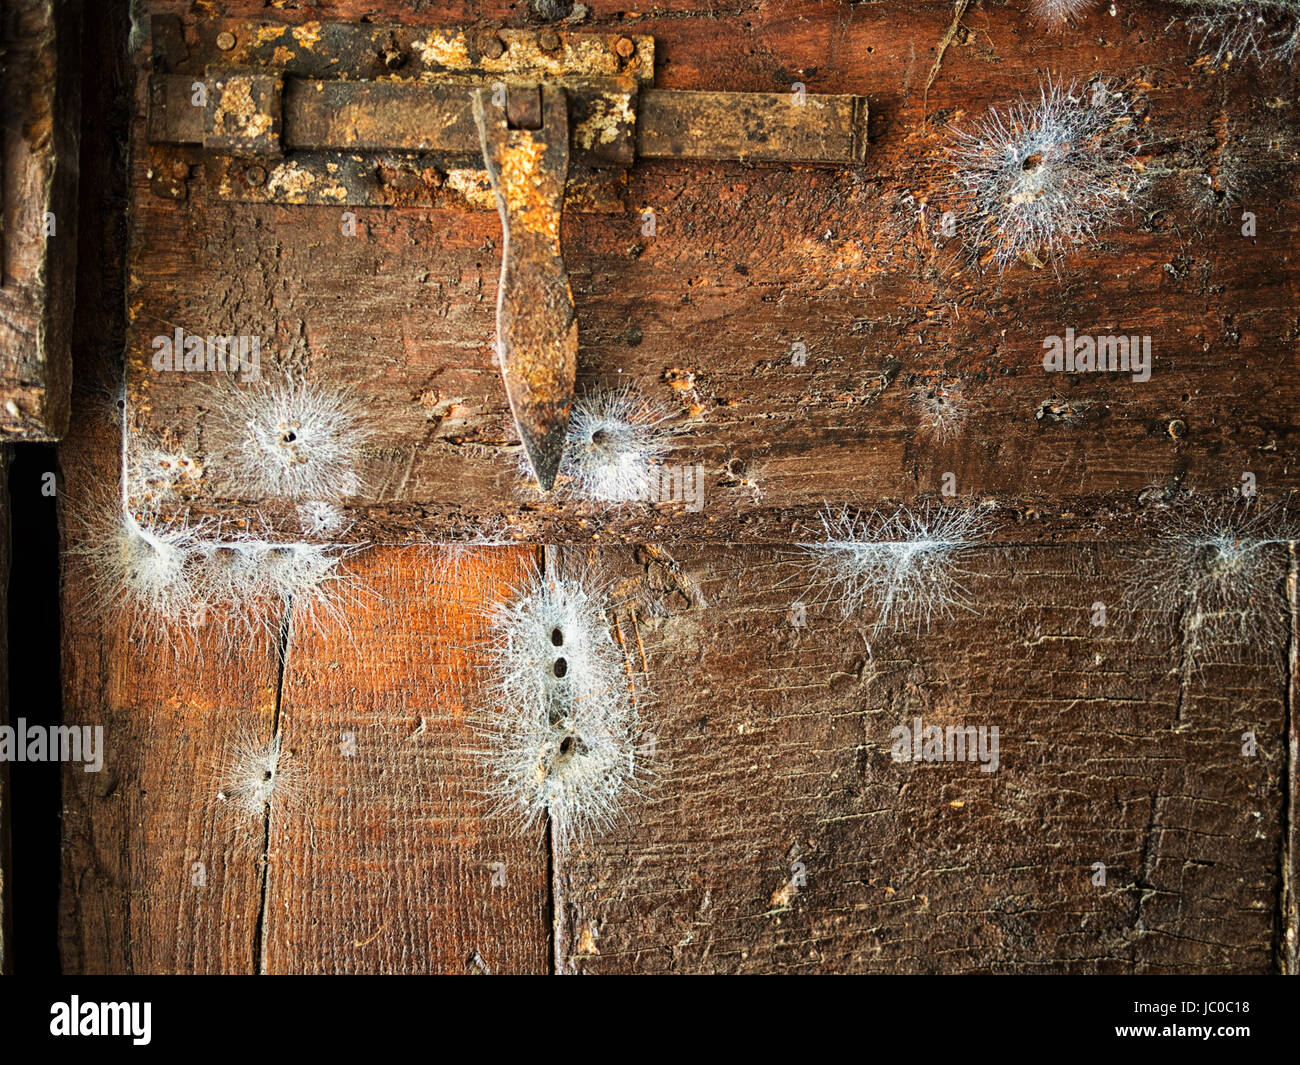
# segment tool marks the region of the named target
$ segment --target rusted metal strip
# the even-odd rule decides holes
[[[840,166],[865,160],[867,107],[865,97],[846,95],[761,94],[638,89],[634,79],[561,79],[569,100],[570,144],[575,162],[598,166],[629,166],[634,156]],[[369,82],[290,78],[284,83],[281,143],[286,151],[408,151],[459,156],[478,155],[479,143],[469,96],[480,87],[503,94],[507,86],[453,77],[435,82],[392,80]],[[193,106],[194,79],[185,75],[159,75],[152,79],[150,133],[153,142],[237,148],[252,155],[264,130],[280,127],[281,102],[268,75],[238,77],[213,73],[206,93],[209,114],[244,116],[244,131],[225,129],[218,144],[202,109]],[[265,152],[274,154],[279,146],[266,136]],[[249,100],[261,105],[250,112]]]
[[[754,163],[798,163],[816,165],[858,165],[865,160],[867,140],[867,102],[863,96],[835,95],[705,92],[650,89],[640,93],[635,150],[642,158],[744,161]]]
[[[547,492],[552,488],[563,452],[576,379],[578,332],[575,309],[560,246],[560,226],[569,161],[568,107],[564,88],[548,84],[540,87],[540,129],[510,129],[507,118],[509,108],[493,105],[490,92],[482,89],[473,96],[473,112],[482,143],[482,151],[501,216],[503,230],[502,269],[497,302],[498,357],[512,413],[539,485]]]
[[[566,77],[630,77],[648,85],[654,75],[654,42],[652,36],[545,28],[536,30],[483,27],[427,27],[359,22],[270,23],[237,19],[204,19],[195,23],[193,48],[162,56],[164,71],[202,74],[212,63],[234,68],[264,67],[291,77],[372,80],[394,76],[413,79],[461,75],[554,81]]]
[[[455,79],[436,83],[382,82],[366,83],[314,80],[292,80],[286,91],[285,149],[421,151],[457,155],[477,155],[481,149],[469,97],[479,87],[504,96],[508,86],[510,100],[529,100],[518,81],[495,89],[467,80]],[[570,145],[575,159],[594,165],[627,166],[633,161],[637,84],[631,79],[601,81],[563,80],[553,83],[565,88],[570,102]],[[516,125],[524,129],[528,123],[521,116]]]

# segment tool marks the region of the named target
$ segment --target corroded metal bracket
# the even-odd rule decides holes
[[[736,161],[769,165],[853,166],[866,159],[867,104],[859,95],[654,90],[654,40],[645,36],[560,31],[438,29],[314,22],[289,26],[234,20],[202,21],[188,41],[177,19],[156,16],[148,122],[153,188],[159,195],[184,198],[192,165],[201,162],[210,188],[223,199],[296,204],[498,207],[503,227],[503,264],[497,304],[498,355],[511,410],[540,486],[550,490],[560,463],[573,397],[579,335],[560,245],[560,221],[563,209],[621,211],[627,169],[639,159]]]
[[[502,374],[514,418],[540,486],[548,491],[552,488],[562,455],[576,379],[578,335],[574,305],[560,246],[560,225],[569,160],[569,130],[565,89],[545,84],[539,88],[510,94],[505,109],[493,106],[488,92],[480,90],[473,96],[473,111],[503,227],[502,269],[497,298],[497,345]],[[523,106],[514,106],[515,97],[523,97]]]
[[[512,90],[544,83],[566,87],[572,159],[565,195],[569,210],[621,212],[626,169],[634,160],[639,91],[653,79],[654,43],[650,36],[522,30],[435,29],[343,23],[270,24],[236,19],[204,20],[186,28],[175,17],[155,16],[152,24],[154,70],[149,79],[148,135],[153,192],[168,198],[184,199],[192,170],[201,163],[208,190],[219,198],[250,202],[492,209],[496,206],[470,104],[471,94],[485,88],[500,102]]]

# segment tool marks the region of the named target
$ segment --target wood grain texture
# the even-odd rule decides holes
[[[9,722],[8,610],[11,552],[9,465],[12,457],[9,447],[0,447],[0,585],[6,592],[0,599],[0,645],[7,649],[0,661],[0,722]],[[8,764],[0,762],[0,975],[9,974],[12,969],[11,951],[12,927],[11,898],[12,891],[9,776]]]
[[[265,836],[262,825],[242,819],[217,797],[224,784],[220,769],[228,746],[243,734],[270,737],[276,706],[278,664],[274,645],[266,642],[228,652],[223,634],[210,631],[172,648],[168,633],[146,623],[133,637],[131,619],[107,617],[90,608],[92,571],[77,556],[79,510],[112,505],[118,454],[105,408],[81,404],[63,449],[64,483],[60,497],[64,543],[63,676],[65,725],[103,726],[106,752],[102,772],[89,774],[77,763],[64,770],[64,858],[61,903],[61,952],[64,971],[86,973],[246,973],[255,971]]]
[[[504,512],[520,537],[786,542],[824,500],[870,503],[935,495],[949,472],[963,495],[998,499],[1020,517],[1015,536],[1026,539],[1108,536],[1145,516],[1137,498],[1145,489],[1229,489],[1251,471],[1268,496],[1295,487],[1296,217],[1295,74],[1281,67],[1210,70],[1201,51],[1158,3],[1129,3],[1119,18],[1098,13],[1067,34],[1032,31],[1018,6],[973,5],[927,93],[924,87],[951,5],[802,2],[710,10],[663,4],[636,18],[595,3],[590,27],[654,34],[660,87],[785,92],[797,80],[813,92],[866,94],[872,103],[872,142],[865,167],[835,171],[641,161],[631,170],[624,215],[569,214],[562,236],[580,322],[580,387],[631,383],[677,416],[672,463],[704,466],[707,502],[698,514],[672,503],[618,508],[543,500],[516,482],[517,444],[490,352],[501,231],[491,213],[358,208],[358,237],[343,237],[337,209],[217,203],[195,168],[181,203],[153,196],[145,172],[143,96],[137,96],[128,359],[133,422],[198,458],[205,454],[204,374],[154,372],[151,337],[173,331],[261,335],[266,367],[357,386],[377,429],[352,513],[357,537],[407,539],[415,528],[473,528]],[[1045,75],[1069,83],[1104,77],[1130,95],[1141,118],[1143,164],[1150,188],[1124,222],[1053,270],[976,271],[939,231],[942,212],[956,206],[946,132],[1036,92]],[[1041,341],[1065,330],[1151,334],[1156,366],[1147,384],[1110,374],[1046,374]],[[959,388],[970,410],[961,435],[941,444],[922,433],[917,395],[937,382]],[[442,24],[467,15],[458,5],[365,5],[366,15]],[[219,482],[214,468],[191,500],[202,509],[245,511],[256,499]],[[513,7],[473,4],[474,18],[517,19]],[[292,526],[292,513],[264,503],[258,513]],[[656,211],[656,236],[641,234],[645,207]],[[1256,236],[1241,235],[1244,210],[1256,214]],[[329,13],[342,20],[362,10],[343,2]],[[185,5],[157,2],[150,9],[186,15]],[[232,4],[229,15],[260,14],[252,4]],[[793,365],[793,344],[806,345],[806,365]]]
[[[291,610],[285,651],[266,638],[235,646],[214,626],[174,649],[148,626],[131,639],[129,621],[109,623],[86,609],[88,574],[72,555],[65,563],[64,691],[66,723],[103,726],[108,754],[103,772],[91,776],[75,765],[65,770],[63,966],[74,972],[547,972],[549,947],[547,854],[539,836],[522,837],[505,820],[485,819],[472,733],[465,721],[485,603],[520,573],[530,553],[523,549],[462,557],[454,570],[429,551],[380,549],[345,562],[353,591],[338,614],[314,625]],[[238,766],[240,746],[260,747],[281,744],[280,778],[265,814],[240,809],[234,789],[258,764]],[[67,446],[67,499],[84,500],[115,473],[108,451],[97,472],[78,462],[76,434]],[[69,520],[67,545],[76,551],[78,534]]]
[[[1289,547],[1287,588],[1291,607],[1291,643],[1288,649],[1289,667],[1289,685],[1286,692],[1288,724],[1288,733],[1285,738],[1288,773],[1284,793],[1287,833],[1280,862],[1284,893],[1282,940],[1283,969],[1289,975],[1300,975],[1300,825],[1296,822],[1300,809],[1300,723],[1296,713],[1297,700],[1300,696],[1300,568],[1297,564],[1296,544],[1292,543]]]
[[[677,550],[678,582],[698,590],[691,598],[667,595],[668,616],[638,622],[652,653],[659,780],[625,826],[560,865],[556,888],[558,972],[1278,972],[1287,763],[1284,655],[1251,665],[1245,648],[1224,648],[1205,674],[1180,684],[1176,633],[1137,639],[1117,609],[1125,563],[1112,549],[1077,557],[1057,549],[1022,547],[981,550],[970,568],[987,576],[972,585],[981,608],[921,635],[877,636],[822,606],[803,569],[775,551]],[[971,762],[894,762],[890,731],[916,717],[931,725],[999,726],[1000,767],[987,774]],[[1108,627],[1090,625],[1093,601],[1112,603]],[[664,575],[654,565],[622,572],[664,587]],[[1259,739],[1259,756],[1243,758],[1241,734],[1251,728]],[[806,628],[790,622],[794,601],[808,604]],[[1106,885],[1092,886],[1095,862],[1106,864]]]
[[[71,343],[77,243],[77,191],[80,100],[80,0],[7,0],[0,29],[4,44],[2,120],[3,216],[0,226],[3,243],[0,292],[0,434],[11,440],[58,440],[68,424],[71,381]]]
[[[487,816],[480,766],[470,753],[479,741],[467,721],[479,668],[475,654],[490,606],[526,570],[532,551],[479,549],[452,562],[445,551],[382,549],[359,556],[354,569],[363,589],[342,623],[290,640],[279,728],[298,766],[297,799],[271,821],[273,863],[267,885],[264,972],[536,973],[549,971],[549,887],[546,849],[539,830],[523,836],[505,819]]]
[[[515,489],[512,431],[489,353],[500,232],[490,213],[361,209],[359,238],[342,238],[337,210],[219,205],[190,171],[184,202],[155,199],[139,151],[130,177],[128,318],[127,349],[132,430],[202,457],[206,422],[193,375],[153,373],[148,339],[161,331],[256,332],[285,367],[359,388],[379,435],[365,457],[368,492],[349,511],[361,540],[457,537],[505,517],[513,536],[599,542],[565,557],[616,577],[619,632],[649,660],[656,776],[616,830],[548,863],[546,842],[482,817],[468,725],[479,608],[517,573],[531,549],[472,549],[456,572],[419,547],[371,547],[347,563],[369,591],[317,631],[295,618],[285,647],[243,647],[232,658],[161,655],[82,611],[83,572],[66,567],[64,655],[67,723],[105,723],[110,757],[104,774],[65,773],[63,966],[75,972],[1274,972],[1295,969],[1297,605],[1291,559],[1292,643],[1265,662],[1225,647],[1203,673],[1185,677],[1177,633],[1090,625],[1092,603],[1120,601],[1129,541],[1159,530],[1137,501],[1144,487],[1230,488],[1250,469],[1267,496],[1294,484],[1295,337],[1294,77],[1276,69],[1214,72],[1156,4],[1135,2],[1059,37],[1029,30],[1018,6],[972,5],[927,95],[924,87],[951,5],[744,2],[720,13],[691,0],[664,0],[638,16],[597,0],[589,26],[655,34],[661,87],[867,93],[875,116],[868,166],[842,175],[732,165],[637,164],[624,217],[568,216],[564,237],[583,333],[583,380],[637,385],[684,416],[673,460],[706,466],[706,509],[540,505]],[[1147,166],[1160,180],[1132,222],[1050,272],[976,275],[932,235],[946,202],[942,128],[1034,90],[1043,71],[1081,79],[1109,72],[1150,106]],[[977,610],[922,635],[876,637],[820,601],[787,545],[824,499],[872,503],[935,493],[943,471],[955,472],[962,497],[998,499],[1002,542],[978,550]],[[1046,333],[1133,325],[1155,334],[1157,363],[1150,385],[1040,376],[1038,343]],[[234,816],[213,766],[241,733],[282,741],[296,788],[261,819]],[[920,715],[929,724],[998,725],[1001,765],[894,763],[889,730]],[[521,24],[521,5],[340,0],[328,17]],[[68,508],[118,476],[102,414],[63,448]],[[954,379],[973,403],[963,437],[940,446],[918,435],[917,389]],[[255,513],[296,529],[292,509],[252,499],[215,498],[206,481],[188,502],[193,515]],[[1079,426],[1034,417],[1043,402],[1092,402],[1094,415]],[[80,335],[114,337],[113,297],[90,290],[98,324]],[[222,15],[267,18],[262,0],[228,0]],[[195,17],[188,2],[153,0],[143,10]],[[1242,209],[1259,216],[1254,245],[1238,234]],[[655,207],[658,237],[641,237],[641,207]],[[277,8],[273,17],[303,21],[324,11]],[[1241,756],[1244,731],[1258,734],[1259,755]],[[808,344],[807,366],[790,365],[793,342]],[[790,624],[795,601],[808,605],[807,628]],[[610,540],[676,541],[626,550]]]

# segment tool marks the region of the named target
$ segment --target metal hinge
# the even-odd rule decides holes
[[[865,161],[868,108],[863,96],[654,90],[654,40],[648,36],[566,31],[435,29],[343,23],[270,24],[235,20],[201,21],[188,42],[177,19],[156,16],[153,26],[155,72],[150,78],[148,125],[153,190],[161,195],[183,199],[191,166],[201,162],[209,187],[219,198],[269,203],[498,208],[504,228],[503,267],[498,300],[498,350],[511,409],[540,484],[549,491],[560,462],[576,376],[577,328],[558,235],[562,209],[620,211],[627,170],[637,159],[698,160],[851,167]]]

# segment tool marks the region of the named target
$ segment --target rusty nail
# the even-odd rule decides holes
[[[552,52],[556,50],[560,47],[560,39],[558,35],[555,31],[547,29],[542,31],[539,35],[538,40],[538,45],[541,51],[546,52]]]
[[[262,166],[254,164],[245,170],[245,180],[249,186],[256,187],[263,185],[267,179],[267,172]]]
[[[178,180],[186,179],[189,175],[189,166],[184,160],[177,160],[172,163],[171,170],[172,177]]]
[[[620,57],[627,59],[631,57],[635,51],[635,44],[629,37],[620,37],[615,45],[615,50]]]
[[[494,35],[487,38],[484,42],[482,48],[482,53],[486,58],[495,59],[501,57],[505,50],[505,46],[499,37]]]
[[[1168,423],[1167,430],[1169,436],[1175,439],[1182,439],[1186,434],[1187,428],[1185,422],[1175,418]]]
[[[221,50],[228,51],[234,48],[236,40],[233,34],[228,31],[222,31],[216,38],[217,47]]]

